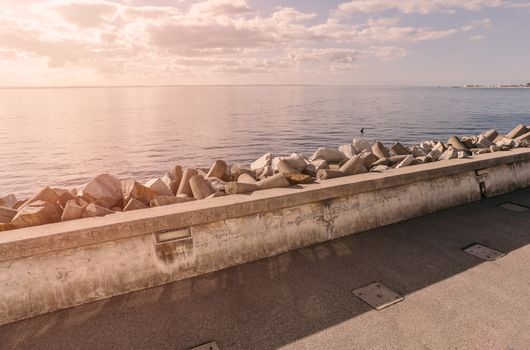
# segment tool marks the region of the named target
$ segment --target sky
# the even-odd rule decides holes
[[[313,84],[336,85],[413,85],[444,86],[468,84],[530,83],[530,1],[514,0],[221,0],[0,0],[0,86],[163,85],[214,84]]]

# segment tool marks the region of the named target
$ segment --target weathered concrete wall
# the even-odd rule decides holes
[[[494,195],[529,186],[530,182],[530,149],[501,155],[486,155],[473,160],[456,160],[401,169],[382,174],[370,174],[330,180],[320,184],[255,192],[251,195],[232,196],[193,203],[188,203],[67,223],[47,225],[35,228],[12,231],[0,236],[0,324],[31,316],[209,272],[350,234],[430,213],[481,199],[480,181],[484,183],[487,195]],[[173,241],[157,244],[154,231],[189,227],[189,235]]]
[[[518,163],[512,163],[498,166],[487,169],[486,192],[488,196],[494,196],[513,191],[530,186],[530,167],[528,162],[520,162]],[[506,179],[515,179],[512,181],[506,181]]]

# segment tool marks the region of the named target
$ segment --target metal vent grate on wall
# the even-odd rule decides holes
[[[153,234],[155,242],[155,244],[161,244],[179,240],[189,238],[191,238],[191,232],[190,227],[186,227],[188,228],[170,229],[162,230],[158,231]]]

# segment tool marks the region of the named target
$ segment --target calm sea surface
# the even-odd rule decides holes
[[[338,146],[360,136],[359,129],[364,126],[366,139],[376,139],[389,143],[395,141],[411,143],[429,139],[444,139],[453,134],[463,135],[478,133],[491,127],[505,133],[518,123],[530,124],[530,89],[391,88],[300,86],[213,86],[205,87],[19,89],[0,89],[0,196],[12,192],[24,198],[45,185],[68,187],[80,186],[90,178],[104,172],[110,172],[122,178],[134,178],[142,181],[162,174],[172,165],[208,166],[215,159],[246,163],[269,151],[279,155],[300,152],[310,155],[318,146]]]

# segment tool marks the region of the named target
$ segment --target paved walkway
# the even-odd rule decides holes
[[[0,327],[0,349],[186,349],[214,339],[221,349],[514,349],[530,349],[530,211],[516,212],[499,207],[499,203],[511,201],[530,206],[530,189],[513,193],[377,229],[195,278],[29,319]],[[406,300],[377,312],[352,294],[352,290],[372,282],[378,281],[405,296]],[[475,241],[508,254],[495,262],[485,262],[464,252],[460,248]]]

